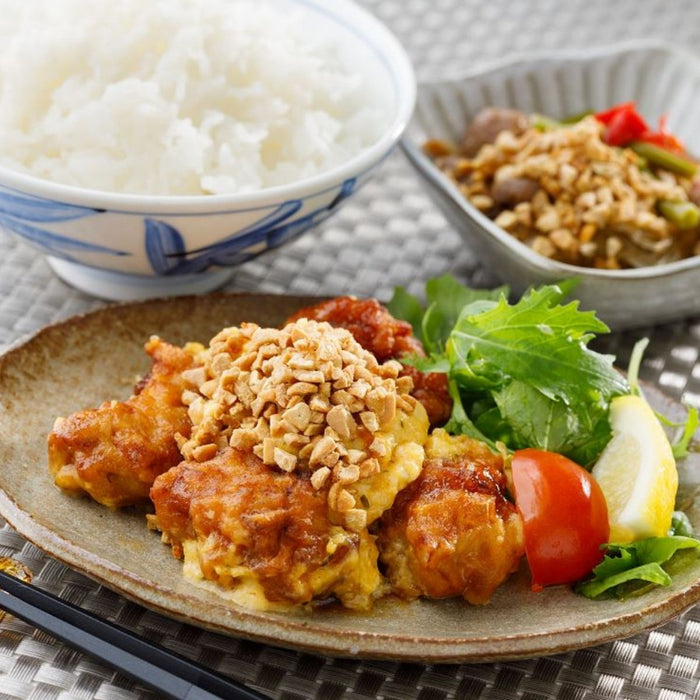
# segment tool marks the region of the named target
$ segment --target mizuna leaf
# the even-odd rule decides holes
[[[576,301],[563,306],[554,304],[560,298],[560,289],[549,286],[530,292],[512,307],[503,296],[492,310],[460,318],[450,337],[453,353],[461,358],[463,376],[482,374],[503,385],[512,379],[528,383],[553,400],[561,400],[568,406],[592,403],[605,404],[609,398],[627,391],[626,381],[613,367],[613,357],[599,354],[588,349],[587,344],[596,333],[607,332],[607,327],[590,312],[580,312]]]

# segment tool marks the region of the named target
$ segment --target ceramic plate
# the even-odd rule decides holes
[[[670,619],[700,599],[700,563],[678,575],[671,586],[625,602],[588,600],[561,586],[533,593],[525,566],[498,590],[490,605],[475,607],[458,600],[404,603],[392,599],[382,600],[370,614],[335,611],[288,615],[251,611],[235,607],[211,591],[189,583],[182,577],[181,566],[156,534],[146,528],[144,514],[135,510],[111,511],[88,500],[68,497],[55,487],[47,469],[46,438],[56,416],[94,405],[108,398],[127,398],[136,376],[148,370],[149,361],[141,347],[152,333],[177,344],[191,339],[205,342],[222,327],[248,320],[265,325],[278,325],[292,310],[315,300],[309,298],[244,295],[222,295],[153,301],[109,307],[46,328],[0,357],[0,513],[16,530],[47,553],[102,584],[162,614],[226,634],[330,655],[445,662],[487,661],[530,657],[578,648],[630,635]],[[681,465],[681,498],[696,528],[700,528],[700,453]],[[680,407],[653,391],[652,401],[669,415],[679,415]]]

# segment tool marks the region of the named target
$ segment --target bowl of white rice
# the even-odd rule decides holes
[[[327,217],[362,185],[397,143],[411,116],[415,100],[415,78],[409,59],[398,41],[374,16],[347,0],[94,0],[25,0],[0,4],[0,227],[40,248],[59,277],[84,292],[104,298],[122,300],[210,291],[227,282],[233,267],[301,235]]]

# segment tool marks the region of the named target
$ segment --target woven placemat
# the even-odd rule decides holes
[[[435,665],[330,659],[221,636],[165,618],[126,600],[46,556],[0,521],[0,556],[14,556],[34,570],[36,584],[212,668],[250,684],[272,697],[288,700],[354,698],[441,700],[448,698],[547,700],[593,700],[606,698],[700,700],[700,605],[654,631],[588,649],[521,662],[472,665]],[[379,174],[319,229],[284,248],[248,263],[235,271],[228,290],[329,294],[351,293],[387,299],[396,284],[420,294],[426,278],[449,271],[470,284],[484,287],[496,281],[431,204],[399,151],[384,164]],[[362,0],[364,4],[392,28],[411,54],[420,78],[489,62],[513,52],[606,44],[634,37],[654,37],[693,49],[700,46],[700,5],[692,0],[580,0],[564,3],[552,0]],[[9,615],[0,624],[0,699],[139,700],[158,696]],[[47,324],[99,306],[99,302],[68,287],[53,276],[42,257],[22,243],[0,233],[0,349]],[[700,406],[700,319],[609,336],[599,341],[599,349],[616,354],[624,367],[634,342],[645,335],[651,339],[640,374],[674,398]]]

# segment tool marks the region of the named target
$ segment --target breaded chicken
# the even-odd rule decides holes
[[[152,337],[144,347],[153,363],[149,374],[138,383],[133,396],[124,402],[108,401],[96,408],[80,411],[66,418],[58,418],[48,438],[49,466],[57,485],[69,492],[89,494],[95,500],[109,507],[119,507],[147,501],[150,487],[159,474],[180,462],[181,458],[175,434],[189,435],[191,424],[181,397],[186,384],[180,373],[194,366],[193,353]]]
[[[397,493],[420,474],[429,422],[423,405],[408,393],[411,383],[399,377],[400,362],[381,363],[360,345],[348,330],[303,318],[280,329],[263,328],[251,323],[221,330],[202,354],[201,373],[187,373],[193,380],[186,396],[193,427],[190,439],[180,445],[185,461],[157,478],[150,494],[156,510],[150,524],[161,531],[176,557],[185,559],[185,575],[214,583],[241,605],[260,608],[297,606],[334,597],[346,608],[368,609],[375,598],[389,590],[378,568],[376,544],[368,529],[392,504]]]
[[[245,607],[282,609],[334,599],[349,609],[368,610],[375,599],[392,591],[404,598],[462,596],[471,603],[484,603],[518,563],[523,553],[522,522],[506,496],[502,460],[480,443],[438,429],[428,438],[429,425],[446,421],[452,408],[444,374],[424,374],[399,362],[402,357],[424,353],[409,324],[396,320],[377,301],[343,297],[299,311],[283,329],[262,328],[250,322],[221,330],[208,346],[174,347],[154,337],[145,345],[154,365],[126,402],[113,401],[57,420],[49,439],[49,465],[57,485],[70,492],[85,493],[106,506],[118,507],[151,500],[156,512],[148,520],[183,563],[186,577],[215,584],[219,592]]]
[[[393,360],[380,364],[373,355],[361,347],[349,331],[323,322],[301,319],[280,329],[262,328],[252,323],[224,329],[211,340],[209,349],[201,354],[202,371],[184,397],[193,426],[191,438],[179,446],[185,460],[204,462],[228,446],[251,451],[265,463],[287,472],[302,471],[316,489],[327,488],[331,506],[349,528],[359,532],[390,507],[397,492],[420,474],[429,425],[426,411],[420,402],[409,394],[412,383],[399,375],[401,364]]]
[[[379,362],[415,355],[424,356],[425,352],[420,341],[414,337],[411,325],[407,322],[395,319],[386,308],[375,299],[357,299],[353,297],[343,296],[301,309],[290,317],[287,322],[302,318],[325,321],[336,327],[342,327],[350,331],[360,345],[375,355]],[[450,418],[452,401],[449,395],[446,375],[438,373],[424,373],[405,363],[401,374],[410,376],[415,384],[411,394],[424,405],[432,427],[442,425]]]
[[[314,489],[306,473],[287,473],[272,465],[266,465],[251,452],[227,448],[208,461],[182,463],[157,478],[151,490],[156,515],[150,518],[151,526],[162,531],[164,541],[171,543],[174,556],[185,559],[185,576],[217,582],[239,604],[256,608],[297,605],[334,596],[347,608],[368,609],[374,597],[387,591],[377,567],[377,548],[367,530],[353,532],[336,523],[329,517],[328,488]]]
[[[398,494],[393,506],[380,520],[377,544],[393,592],[408,600],[421,596],[433,598],[461,596],[472,604],[486,604],[495,590],[518,566],[524,551],[521,517],[511,502],[505,498],[506,481],[501,457],[490,452],[486,445],[463,436],[453,437],[438,428],[426,443],[426,460],[420,477]]]

